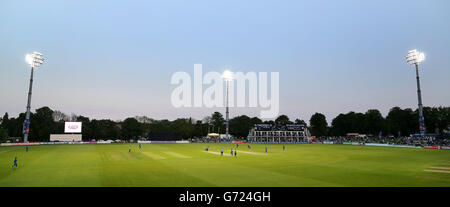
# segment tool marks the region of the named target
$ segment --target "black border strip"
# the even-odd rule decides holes
[[[364,205],[377,203],[382,205],[397,203],[401,205],[410,204],[417,204],[417,202],[433,201],[433,205],[445,201],[450,193],[450,187],[442,187],[424,188],[420,187],[408,188],[401,187],[385,188],[368,187],[364,188],[354,187],[309,187],[305,188],[301,187],[193,187],[191,188],[181,187],[68,187],[0,187],[0,196],[6,200],[44,203],[50,201],[54,202],[59,201],[66,203],[83,205],[96,203],[101,204],[108,204],[106,203],[118,204],[122,203],[126,205],[138,203],[147,206],[155,206],[152,204],[165,204],[169,206],[278,206],[282,204],[300,204],[298,206],[308,203],[323,204],[327,203],[335,205],[340,203],[347,205],[361,205],[361,201]],[[225,201],[223,195],[228,192],[241,192],[236,196],[240,198],[243,193],[247,197],[249,193],[253,196],[255,192],[270,192],[270,200],[266,199],[263,201]],[[190,194],[213,194],[215,198],[208,205],[206,201],[180,201],[181,194],[186,195],[187,191]],[[232,198],[234,194],[227,193],[226,195]]]

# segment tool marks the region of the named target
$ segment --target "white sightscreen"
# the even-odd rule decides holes
[[[82,134],[50,134],[50,141],[55,141],[66,142],[64,141],[70,142],[75,141],[73,142],[78,142],[82,141]]]

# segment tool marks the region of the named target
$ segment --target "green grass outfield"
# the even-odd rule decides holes
[[[50,145],[30,146],[29,152],[25,152],[25,146],[8,146],[0,147],[0,187],[15,186],[169,186],[189,187],[202,186],[265,186],[269,187],[290,186],[450,186],[450,150],[415,149],[384,147],[306,144],[286,144],[286,151],[282,151],[282,144],[268,144],[269,153],[265,154],[265,144],[251,144],[251,150],[247,149],[247,144],[240,144],[237,157],[225,156],[205,152],[206,146],[210,145],[210,151],[218,153],[223,146],[226,155],[230,155],[230,149],[237,144],[202,143],[190,144],[142,144],[142,149],[138,150],[138,144],[132,144],[132,153],[128,152],[129,144]],[[18,157],[19,168],[10,168],[13,163],[14,156]]]

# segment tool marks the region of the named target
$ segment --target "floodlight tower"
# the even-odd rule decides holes
[[[37,52],[32,52],[34,53],[28,54],[26,55],[25,59],[27,63],[31,66],[31,74],[30,79],[28,96],[26,116],[24,121],[23,130],[24,138],[24,142],[28,142],[28,138],[30,123],[30,109],[31,101],[32,89],[33,77],[34,67],[38,67],[42,64],[44,60],[41,53]]]
[[[418,102],[419,122],[419,128],[420,134],[424,135],[426,130],[425,126],[423,114],[423,109],[422,102],[420,85],[418,67],[421,62],[425,60],[425,56],[424,53],[420,52],[415,49],[413,50],[408,51],[408,56],[407,54],[406,59],[407,63],[415,65],[416,73],[417,86]]]
[[[227,70],[223,72],[222,78],[225,80],[226,84],[226,137],[228,140],[229,136],[229,82],[233,81],[234,77],[232,72],[228,70]]]

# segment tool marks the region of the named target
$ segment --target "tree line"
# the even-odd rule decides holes
[[[69,115],[62,112],[45,107],[37,108],[30,116],[31,121],[29,141],[48,141],[51,134],[64,133],[64,122],[69,121],[82,122],[83,140],[98,139],[134,139],[142,137],[149,138],[153,140],[162,140],[185,139],[205,136],[209,133],[225,134],[225,120],[221,112],[215,112],[201,120],[196,120],[192,118],[179,118],[172,121],[166,119],[157,120],[144,116],[129,117],[122,121],[115,121],[107,119],[98,120],[75,114]],[[365,134],[380,135],[407,136],[418,132],[418,112],[408,108],[392,107],[385,118],[377,109],[371,109],[364,113],[351,112],[340,114],[328,125],[325,115],[318,113],[313,114],[307,123],[301,119],[292,120],[286,115],[281,115],[274,120],[263,121],[257,117],[242,115],[231,118],[229,124],[230,134],[241,139],[246,138],[253,124],[306,124],[312,136],[343,136],[352,132]],[[450,123],[450,107],[425,107],[423,109],[427,133],[444,134],[448,135]],[[21,113],[18,117],[9,117],[7,112],[0,119],[0,139],[5,139],[9,137],[23,137],[23,124],[25,117],[25,113]]]
[[[345,114],[340,114],[332,120],[330,126],[328,126],[324,115],[319,113],[314,114],[311,118],[309,127],[312,135],[319,136],[344,136],[348,133],[358,133],[379,136],[391,135],[396,137],[403,136],[407,136],[418,133],[419,126],[418,119],[419,119],[418,110],[413,110],[409,108],[403,109],[399,107],[392,107],[386,117],[383,117],[379,110],[371,109],[364,113],[359,113],[351,111]],[[425,121],[426,133],[444,136],[448,136],[450,131],[450,107],[423,107],[423,114]]]

